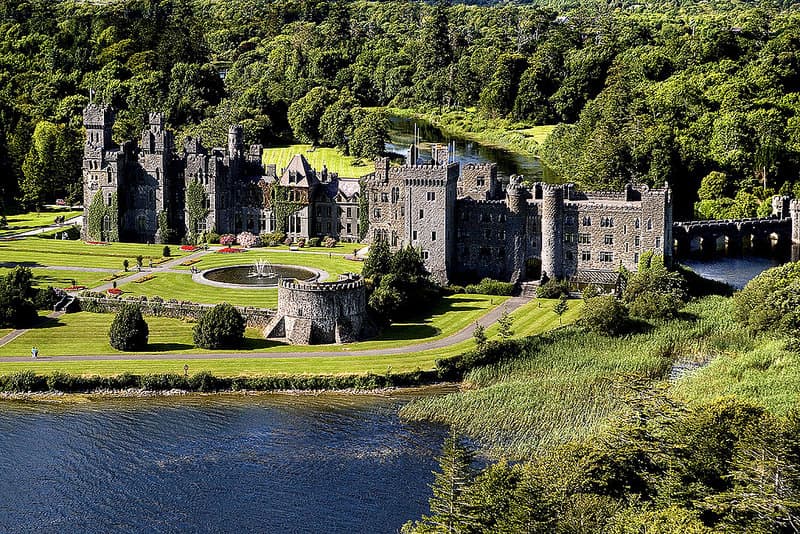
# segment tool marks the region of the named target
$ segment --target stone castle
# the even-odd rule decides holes
[[[446,147],[433,145],[431,159],[423,159],[414,146],[405,166],[393,166],[385,158],[377,160],[374,172],[359,180],[312,168],[301,154],[296,156],[279,172],[276,164],[263,165],[261,145],[244,148],[242,127],[229,128],[227,147],[205,148],[199,139],[188,138],[179,153],[160,113],[151,113],[140,143],[112,143],[113,109],[92,103],[83,111],[87,135],[83,162],[85,239],[151,242],[165,242],[208,231],[220,233],[265,233],[281,230],[294,239],[328,235],[342,241],[387,240],[392,247],[410,245],[419,248],[427,267],[437,280],[492,278],[515,281],[542,276],[568,279],[577,284],[612,285],[620,266],[635,271],[641,253],[649,250],[662,254],[669,263],[672,256],[672,203],[670,189],[628,185],[622,192],[581,192],[571,185],[525,184],[516,176],[503,189],[494,164],[466,164],[453,163]],[[204,217],[193,221],[186,192],[193,182],[202,185]]]

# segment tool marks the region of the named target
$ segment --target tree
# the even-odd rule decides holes
[[[36,308],[33,301],[34,291],[32,284],[32,272],[28,267],[17,266],[0,279],[0,326],[18,328],[32,324],[37,319]]]
[[[245,322],[239,311],[228,303],[221,303],[204,313],[193,330],[194,344],[201,348],[210,349],[230,349],[239,347],[244,337]]]
[[[430,508],[430,516],[423,516],[423,523],[434,527],[437,531],[450,533],[465,532],[476,523],[475,519],[468,505],[466,489],[475,476],[472,468],[473,454],[471,450],[464,446],[454,433],[445,439],[442,455],[439,458],[439,472],[434,472],[434,481],[431,487],[433,494],[429,500]]]
[[[475,326],[473,333],[473,339],[475,340],[476,346],[481,347],[486,343],[487,339],[484,326],[477,322],[476,321]]]
[[[126,257],[126,259],[123,259],[122,263],[124,271],[127,272],[129,267],[129,261]]]
[[[386,140],[388,139],[388,120],[382,112],[373,111],[358,114],[354,114],[354,128],[348,144],[350,153],[354,157],[373,160],[383,154]]]
[[[685,282],[680,273],[668,270],[663,263],[663,255],[653,255],[650,268],[640,264],[639,270],[628,279],[623,295],[623,301],[628,305],[631,316],[645,319],[668,318],[676,316],[685,303],[686,295]]]
[[[21,184],[24,203],[35,208],[40,207],[47,198],[53,199],[57,196],[64,196],[72,184],[79,182],[80,157],[80,145],[75,134],[62,124],[56,124],[46,121],[41,121],[36,124],[28,152],[22,165],[24,179]]]
[[[321,138],[320,129],[320,121],[326,108],[332,103],[335,97],[335,93],[323,87],[314,87],[304,96],[289,106],[287,118],[296,138],[305,143],[317,144]]]
[[[513,335],[513,318],[508,312],[507,308],[504,307],[501,315],[497,322],[498,322],[499,330],[498,335],[503,339],[510,339]]]
[[[562,317],[564,313],[568,310],[567,296],[562,294],[559,298],[558,302],[553,306],[553,312],[558,316],[559,320],[559,325],[562,325]]]
[[[112,347],[118,350],[125,351],[133,351],[143,349],[148,344],[149,328],[141,313],[139,306],[130,303],[126,303],[120,308],[112,322],[109,332],[109,340]]]
[[[364,262],[362,270],[362,276],[366,279],[372,279],[377,285],[380,281],[380,278],[391,271],[392,256],[388,242],[382,239],[378,239],[373,241],[370,247],[369,254]]]
[[[597,296],[586,299],[581,310],[581,324],[591,331],[614,336],[624,332],[628,322],[628,311],[625,305],[618,299],[612,295]]]

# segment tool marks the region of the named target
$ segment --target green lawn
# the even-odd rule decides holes
[[[277,289],[230,289],[207,285],[195,282],[190,274],[166,273],[160,273],[155,270],[153,279],[140,283],[133,282],[118,286],[124,291],[124,296],[133,295],[158,296],[164,299],[173,299],[202,303],[214,304],[224,302],[239,306],[252,306],[264,308],[275,308],[277,304]]]
[[[294,265],[312,267],[326,271],[334,280],[337,275],[348,272],[360,273],[364,262],[345,259],[343,256],[334,254],[330,256],[325,253],[321,254],[304,252],[279,251],[269,248],[257,248],[238,253],[223,254],[214,252],[202,256],[201,260],[193,266],[201,270],[217,267],[237,265],[252,265],[257,259],[265,259],[275,264]],[[179,266],[176,268],[190,270],[189,266]]]
[[[0,261],[20,263],[30,267],[45,266],[73,266],[121,269],[123,259],[128,259],[131,265],[135,265],[135,259],[137,255],[142,255],[147,263],[147,258],[161,258],[163,245],[154,244],[150,245],[133,243],[113,243],[106,245],[92,245],[79,241],[47,240],[33,237],[5,242],[0,242]],[[177,245],[170,246],[172,256],[177,257],[185,255]]]
[[[78,285],[86,286],[88,289],[99,285],[103,283],[103,279],[112,275],[112,273],[75,271],[71,270],[60,270],[41,268],[33,268],[32,271],[34,278],[33,282],[36,287],[44,287],[51,286],[57,288],[64,288],[72,285],[73,280]],[[10,268],[0,268],[0,276],[10,271]]]
[[[7,216],[8,227],[4,229],[0,230],[0,237],[16,234],[34,229],[48,226],[54,223],[55,218],[62,215],[69,219],[82,214],[82,211],[74,211],[67,209],[59,210],[36,212],[30,212],[22,214]]]
[[[262,160],[265,165],[272,164],[276,165],[278,173],[289,164],[294,155],[301,154],[307,159],[310,165],[320,172],[324,164],[330,172],[337,173],[340,177],[351,178],[357,178],[375,171],[372,162],[366,162],[361,165],[356,165],[356,158],[344,156],[337,149],[316,147],[312,152],[311,145],[297,144],[288,146],[266,148],[263,153]]]

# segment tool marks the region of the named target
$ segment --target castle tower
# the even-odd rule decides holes
[[[110,106],[91,103],[83,110],[83,122],[87,133],[84,154],[84,158],[93,159],[102,159],[102,152],[106,149],[111,148],[113,144],[112,137],[112,130],[114,122],[114,114],[113,110]]]
[[[119,240],[119,210],[112,213],[113,206],[119,205],[113,201],[117,197],[123,178],[120,172],[125,166],[125,153],[113,144],[112,137],[112,129],[114,122],[114,112],[110,106],[91,103],[83,110],[83,120],[86,131],[83,162],[82,166],[84,211],[83,238],[91,240],[114,241]]]
[[[512,174],[506,193],[506,202],[509,214],[507,218],[505,231],[506,241],[506,270],[510,275],[510,281],[516,283],[525,275],[526,232],[527,204],[528,190],[521,184],[521,177]]]
[[[149,113],[147,128],[142,132],[139,156],[139,184],[135,191],[130,191],[126,226],[128,235],[140,242],[163,242],[167,236],[162,236],[159,218],[166,214],[168,228],[172,230],[182,227],[178,220],[178,200],[175,196],[173,170],[174,136],[166,127],[165,119],[162,113]]]
[[[791,231],[792,245],[800,247],[800,200],[794,198],[789,205],[789,214],[792,220],[791,227]]]
[[[551,279],[558,279],[563,277],[563,202],[564,198],[562,185],[555,185],[543,184],[542,189],[541,221],[542,243],[541,253],[542,273],[546,273]]]
[[[244,152],[243,129],[241,125],[230,125],[228,133],[228,154],[231,160],[239,160],[243,158]]]

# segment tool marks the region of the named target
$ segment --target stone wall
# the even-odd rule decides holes
[[[278,289],[278,309],[276,315],[263,331],[266,338],[284,337],[289,342],[297,344],[345,343],[355,341],[364,337],[369,326],[367,317],[366,294],[364,281],[355,275],[342,281],[327,283],[308,283],[282,280]]]
[[[116,313],[123,304],[132,303],[139,306],[143,315],[148,316],[198,320],[207,311],[215,305],[173,300],[162,300],[156,297],[151,298],[143,297],[124,299],[82,295],[77,297],[81,310],[98,313]],[[240,307],[235,307],[242,315],[245,320],[247,327],[263,329],[274,317],[276,312],[270,309],[250,307]]]

